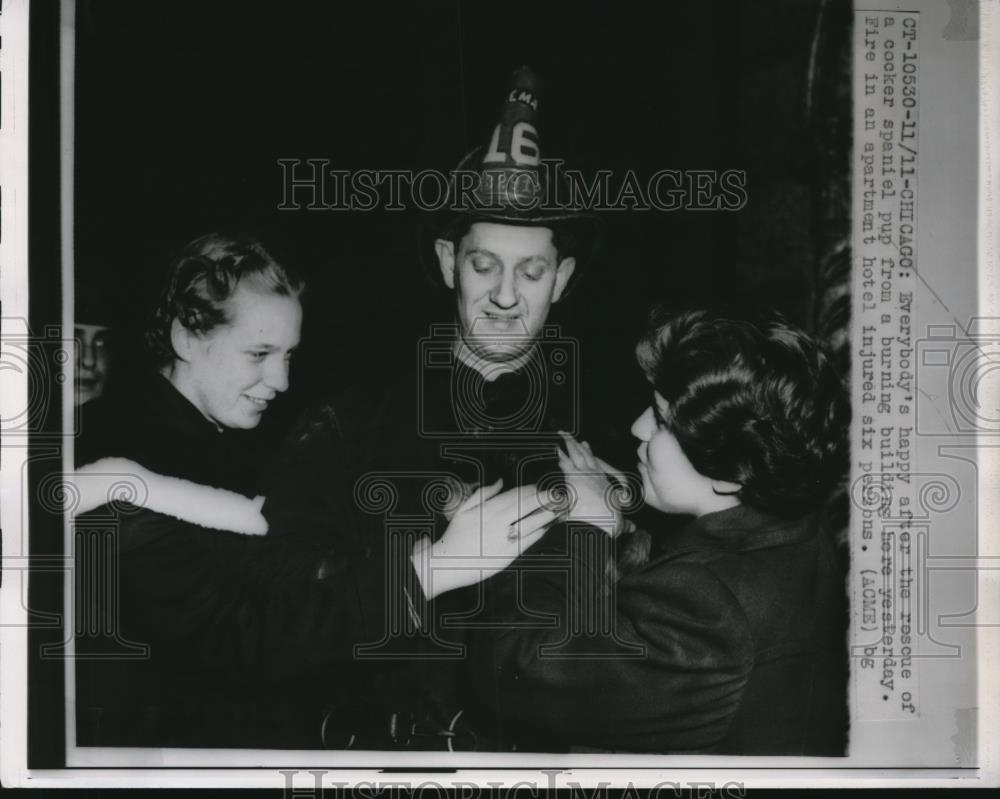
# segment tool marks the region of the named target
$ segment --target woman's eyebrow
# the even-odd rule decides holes
[[[245,351],[256,351],[261,350],[269,352],[276,352],[284,349],[285,350],[290,353],[294,352],[299,348],[300,344],[295,345],[287,348],[281,347],[277,345],[269,343],[258,342],[249,344],[245,347]]]

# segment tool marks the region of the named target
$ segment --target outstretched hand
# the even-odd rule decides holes
[[[620,509],[611,501],[618,484],[625,486],[624,475],[596,456],[586,442],[579,442],[567,433],[560,431],[564,441],[566,451],[556,448],[560,466],[571,494],[572,504],[565,516],[566,521],[584,522],[603,529],[612,537],[622,532],[623,518]]]
[[[430,598],[446,591],[480,582],[503,570],[537,539],[557,517],[553,511],[542,506],[543,499],[534,485],[515,488],[501,493],[502,481],[478,489],[458,508],[442,538],[432,545],[422,544],[415,549],[412,559],[426,596]]]

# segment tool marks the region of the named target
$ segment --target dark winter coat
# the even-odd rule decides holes
[[[309,536],[253,537],[199,527],[159,513],[106,507],[77,520],[77,576],[82,586],[96,568],[99,579],[117,587],[115,601],[119,617],[113,635],[93,635],[85,629],[77,635],[77,731],[79,744],[107,746],[320,747],[327,708],[350,690],[360,666],[354,659],[354,646],[382,638],[390,602],[403,597],[386,591],[386,561],[360,557],[335,542],[350,537],[329,535],[323,545],[309,543]],[[255,474],[266,457],[251,432],[219,431],[164,379],[154,375],[131,397],[82,433],[92,438],[80,449],[89,455],[114,455],[131,459],[156,472],[254,495],[260,489]],[[401,588],[415,589],[415,574],[402,556],[395,571]],[[109,567],[92,546],[103,539],[111,556]],[[136,657],[144,645],[149,654]]]
[[[608,550],[601,531],[555,529],[515,565],[521,579],[507,578],[505,590],[494,590],[493,617],[506,624],[501,630],[484,632],[471,642],[474,676],[483,688],[473,714],[507,748],[530,751],[587,750],[799,755],[841,755],[845,753],[847,718],[846,583],[831,542],[814,517],[786,521],[742,506],[700,517],[670,539],[656,558],[608,590],[601,553]]]

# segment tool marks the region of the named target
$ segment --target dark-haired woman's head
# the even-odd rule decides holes
[[[214,232],[190,243],[171,264],[166,284],[146,340],[163,374],[207,418],[222,428],[255,428],[271,400],[288,387],[289,356],[299,341],[302,316],[300,296],[304,286],[301,278],[278,263],[257,240],[245,237],[228,237]]]
[[[686,312],[670,318],[656,312],[648,332],[637,346],[637,359],[654,389],[654,404],[633,424],[633,433],[641,440],[640,463],[648,504],[661,510],[699,515],[740,503],[781,516],[797,516],[819,506],[843,474],[847,463],[847,435],[850,413],[846,391],[832,364],[815,341],[776,316],[754,321],[729,318],[716,312]]]

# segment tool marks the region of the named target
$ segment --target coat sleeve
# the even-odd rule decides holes
[[[424,602],[412,564],[402,551],[388,556],[399,562],[331,555],[330,551],[294,538],[253,537],[202,528],[150,511],[138,511],[123,517],[118,528],[121,608],[130,635],[206,667],[237,674],[264,672],[272,676],[353,658],[354,645],[381,641],[395,612],[419,618]]]
[[[735,597],[704,565],[680,559],[651,566],[610,587],[600,557],[604,532],[591,528],[572,534],[579,544],[566,561],[538,567],[519,561],[520,574],[501,583],[494,606],[498,624],[489,653],[476,659],[479,680],[495,684],[493,712],[505,738],[527,733],[541,741],[553,737],[567,744],[633,751],[697,751],[709,748],[722,738],[739,703],[753,660],[753,645],[745,617]]]

